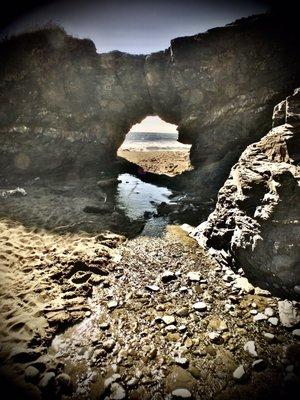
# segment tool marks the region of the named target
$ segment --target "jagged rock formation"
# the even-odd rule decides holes
[[[258,142],[251,145],[243,152],[238,162],[232,169],[230,175],[219,193],[216,208],[206,221],[197,228],[193,235],[222,263],[234,262],[237,267],[242,267],[250,278],[258,285],[279,294],[297,298],[300,294],[300,189],[300,88],[275,107],[273,117],[273,129]]]
[[[35,175],[57,172],[95,172],[114,159],[117,150],[131,126],[149,115],[158,115],[164,120],[178,125],[180,141],[192,144],[191,160],[196,170],[193,174],[184,174],[183,180],[205,190],[205,194],[215,193],[224,181],[232,165],[247,145],[262,137],[270,127],[270,118],[274,105],[300,83],[300,56],[298,50],[298,24],[275,15],[262,15],[237,21],[223,28],[217,28],[195,36],[174,39],[167,50],[146,56],[138,56],[117,52],[97,54],[93,43],[89,40],[75,39],[59,29],[50,29],[21,35],[1,44],[0,92],[0,165],[1,175],[15,173]]]

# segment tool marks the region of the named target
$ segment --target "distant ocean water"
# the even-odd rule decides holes
[[[173,151],[185,149],[189,149],[191,145],[187,145],[177,142],[178,133],[165,133],[143,132],[129,132],[127,135],[125,140],[119,150],[151,151]]]

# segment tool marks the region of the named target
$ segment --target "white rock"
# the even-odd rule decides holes
[[[165,330],[169,332],[173,332],[177,330],[176,326],[172,324],[171,325],[167,325],[165,329]]]
[[[234,281],[233,288],[242,290],[244,292],[249,293],[253,293],[254,291],[254,286],[249,282],[247,278],[243,277],[239,277]]]
[[[181,357],[176,357],[174,360],[175,363],[181,366],[187,366],[188,364],[189,363],[187,358]]]
[[[174,317],[175,316],[168,315],[166,315],[162,317],[162,321],[167,325],[171,325],[175,323],[176,321]]]
[[[121,375],[116,373],[112,375],[104,380],[104,387],[107,388],[109,387],[115,382],[121,378]]]
[[[297,338],[300,338],[300,329],[296,329],[292,331],[292,335]]]
[[[188,279],[192,282],[199,282],[201,278],[200,279],[200,274],[197,272],[192,271],[187,274]]]
[[[255,342],[253,341],[248,341],[244,346],[244,350],[248,352],[251,356],[256,357],[258,356],[257,351],[256,353]]]
[[[274,317],[270,317],[269,319],[268,317],[268,321],[271,325],[276,326],[277,326],[279,321],[278,318]]]
[[[186,389],[182,388],[180,388],[173,391],[172,390],[172,395],[174,398],[181,399],[188,399],[192,397],[192,395],[190,391]]]
[[[265,314],[261,313],[259,313],[253,317],[253,322],[259,322],[257,321],[267,320],[268,318]]]
[[[279,317],[282,325],[288,328],[290,328],[297,325],[300,321],[300,311],[297,305],[297,302],[289,301],[290,300],[286,300],[282,301],[278,301],[278,303]]]
[[[194,309],[198,311],[203,311],[207,310],[207,304],[204,302],[196,302],[193,306]]]
[[[243,365],[239,365],[235,370],[233,373],[233,378],[238,381],[240,381],[244,379],[246,375],[245,369],[244,369]]]
[[[118,301],[114,300],[112,300],[107,303],[107,307],[110,309],[116,308],[118,305]]]
[[[250,314],[253,315],[257,315],[258,313],[259,312],[255,309],[251,309],[253,310],[250,310]]]
[[[182,293],[188,292],[188,287],[184,286],[183,286],[179,288],[179,291]]]
[[[268,307],[266,309],[265,307],[264,313],[266,316],[271,317],[274,315],[274,310],[272,308]]]
[[[210,332],[209,331],[208,336],[211,342],[215,343],[219,341],[221,337],[219,333],[215,332]]]
[[[272,341],[276,338],[275,337],[274,334],[268,332],[264,332],[263,335],[267,340]]]
[[[121,400],[126,398],[126,392],[122,385],[121,385],[118,383],[113,383],[111,386],[111,393],[110,398],[113,400]]]
[[[159,291],[159,287],[156,285],[149,285],[145,286],[146,289],[150,291],[155,292]]]

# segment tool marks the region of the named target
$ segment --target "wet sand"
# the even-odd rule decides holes
[[[192,169],[190,162],[189,155],[189,149],[183,149],[185,150],[171,151],[143,151],[121,150],[118,151],[118,155],[124,158],[133,163],[140,165],[145,171],[160,174],[164,174],[172,176],[179,174],[187,170]]]

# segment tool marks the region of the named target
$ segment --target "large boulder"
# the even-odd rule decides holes
[[[248,146],[232,169],[228,178],[219,192],[216,208],[206,221],[196,228],[194,235],[217,259],[221,263],[234,263],[237,268],[242,267],[250,279],[258,285],[276,293],[290,297],[299,298],[300,270],[300,115],[300,89],[296,89],[292,95],[275,107],[273,117],[273,129],[258,142]]]

